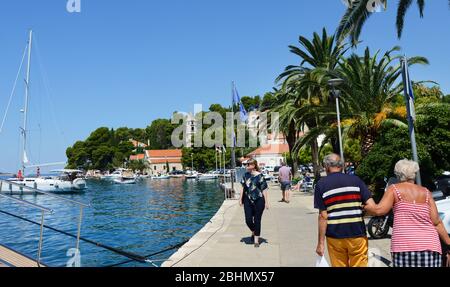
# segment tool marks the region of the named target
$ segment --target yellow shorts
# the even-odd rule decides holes
[[[344,239],[336,239],[327,237],[327,245],[331,263],[332,267],[368,267],[368,238],[364,237]]]

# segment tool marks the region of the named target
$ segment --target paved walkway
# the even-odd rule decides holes
[[[281,193],[277,185],[272,185],[269,191],[270,209],[265,211],[262,223],[262,238],[263,242],[259,248],[254,248],[250,238],[250,233],[244,222],[244,212],[236,200],[226,201],[211,221],[185,245],[167,261],[161,266],[165,267],[290,267],[314,267],[316,258],[315,250],[317,242],[317,220],[318,212],[313,209],[313,198],[311,194],[299,193],[294,193],[289,204],[277,202],[281,199]],[[371,241],[369,246],[378,248],[377,254],[382,256],[372,257],[370,264],[376,266],[385,266],[383,262],[388,262],[389,256],[388,252],[389,240]]]

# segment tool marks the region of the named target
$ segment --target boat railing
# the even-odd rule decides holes
[[[54,211],[50,209],[18,198],[7,195],[0,193],[0,197],[7,199],[32,208],[35,209],[39,210],[41,213],[40,232],[38,245],[37,262],[38,266],[40,265],[41,261],[41,256],[43,244],[43,235],[44,225],[45,213],[50,213],[51,215]]]
[[[12,186],[19,187],[20,191],[24,190],[33,192],[36,194],[42,194],[62,201],[79,207],[79,213],[77,229],[76,246],[76,250],[79,250],[80,245],[81,229],[83,214],[84,209],[91,207],[91,205],[78,201],[70,199],[48,192],[40,190],[35,187],[31,187],[8,180],[0,180],[0,190],[1,192],[3,184],[8,185],[10,192],[12,196]],[[38,208],[47,212],[54,213],[51,210],[17,198],[0,192],[0,195],[9,199],[18,201],[19,203],[26,204],[33,207]],[[44,213],[42,213],[41,222],[41,237],[43,232]],[[40,255],[41,249],[39,249],[38,260],[38,264],[40,260]],[[40,239],[40,247],[42,247],[42,238]]]

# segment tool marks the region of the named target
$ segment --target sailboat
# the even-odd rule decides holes
[[[46,177],[38,175],[35,177],[24,177],[25,175],[26,168],[31,168],[26,152],[27,140],[27,121],[29,97],[30,77],[31,54],[33,35],[33,31],[30,29],[29,34],[27,50],[28,56],[25,84],[25,108],[20,112],[23,112],[23,125],[21,128],[22,152],[21,164],[22,168],[19,172],[19,175],[0,184],[0,193],[17,194],[39,194],[29,189],[24,189],[23,186],[47,192],[60,193],[74,193],[81,192],[87,188],[86,180],[78,175],[83,172],[76,170],[68,170],[66,169],[54,171],[60,174],[57,176],[50,176]],[[45,164],[40,166],[47,166],[52,164]]]

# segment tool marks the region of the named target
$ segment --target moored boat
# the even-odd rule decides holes
[[[216,180],[218,179],[218,175],[216,174],[209,173],[205,174],[200,174],[197,179],[200,181]]]
[[[172,178],[168,175],[160,175],[156,176],[152,176],[151,179],[154,180],[161,180],[168,179]]]
[[[30,177],[20,178],[11,178],[3,182],[0,187],[0,192],[8,194],[39,194],[34,191],[22,188],[21,186],[25,186],[31,188],[40,190],[45,192],[60,193],[79,193],[87,189],[87,184],[85,179],[78,175],[82,172],[78,170],[68,170],[66,169],[62,170],[53,171],[61,174],[57,176]],[[10,182],[14,184],[7,184]]]

